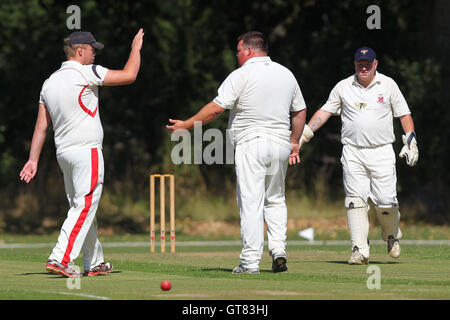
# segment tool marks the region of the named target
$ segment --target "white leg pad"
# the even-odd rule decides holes
[[[370,252],[368,241],[369,228],[368,211],[368,206],[364,200],[359,197],[346,197],[345,202],[349,232],[351,241],[352,249],[356,246],[359,248],[359,251],[364,257],[369,258]]]
[[[382,239],[386,242],[391,234],[395,239],[399,239],[402,237],[402,233],[399,227],[400,213],[398,207],[391,207],[375,206],[376,211],[378,220],[380,224],[382,232]]]

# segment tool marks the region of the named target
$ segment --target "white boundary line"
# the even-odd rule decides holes
[[[76,296],[80,297],[89,298],[100,300],[112,300],[111,298],[102,296],[99,296],[87,294],[73,292],[64,292],[58,291],[60,292],[50,291],[41,291],[29,290],[29,291],[42,293],[49,294],[56,294],[70,296]]]
[[[350,245],[350,240],[317,240],[313,241],[295,240],[287,241],[287,246],[325,246]],[[176,242],[176,246],[183,247],[210,246],[240,246],[242,241],[236,240],[230,240],[228,241],[180,241]],[[55,243],[0,243],[0,249],[10,249],[33,248],[46,248],[53,247]],[[450,240],[400,240],[400,243],[406,245],[431,245],[446,246],[450,245]],[[103,242],[101,246],[106,247],[114,248],[121,247],[148,247],[150,246],[149,242]],[[370,244],[385,244],[385,241],[379,240],[371,240]],[[155,246],[161,246],[158,241]]]
[[[100,300],[112,300],[111,298],[103,296],[99,296],[88,294],[74,292],[70,292],[52,291],[40,291],[32,290],[28,290],[26,291],[32,292],[36,292],[46,294],[56,294],[70,296],[76,296],[80,297],[89,298]]]
[[[81,297],[97,299],[102,300],[111,300],[111,298],[100,296],[93,295],[87,294],[78,293],[62,292],[45,292],[48,293],[54,293],[62,295],[74,296],[78,296]]]

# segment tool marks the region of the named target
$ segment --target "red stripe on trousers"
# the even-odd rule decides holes
[[[65,265],[70,261],[70,254],[73,248],[73,244],[81,229],[88,213],[91,207],[93,195],[94,188],[95,188],[98,182],[98,150],[94,147],[91,151],[91,184],[89,193],[85,197],[85,206],[80,215],[74,227],[71,232],[66,250],[63,259],[61,263]]]

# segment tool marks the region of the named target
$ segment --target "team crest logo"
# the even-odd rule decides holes
[[[384,98],[382,94],[379,94],[378,97],[378,101],[376,102],[380,103],[383,103],[384,102]]]
[[[361,52],[361,53],[365,55],[368,51],[369,50],[364,49],[359,51]]]
[[[355,107],[360,110],[365,109],[367,105],[366,103],[355,103]]]

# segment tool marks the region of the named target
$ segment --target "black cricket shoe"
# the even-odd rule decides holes
[[[285,256],[279,256],[275,258],[273,258],[272,269],[273,273],[284,272],[288,270],[287,264],[287,260]]]

